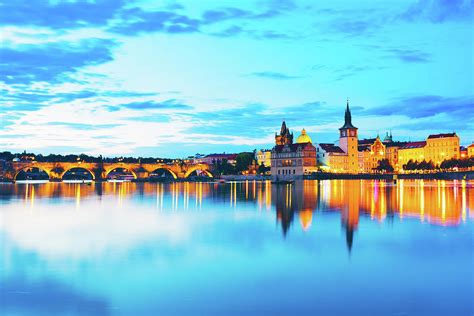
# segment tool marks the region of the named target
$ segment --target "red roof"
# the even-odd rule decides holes
[[[426,146],[426,141],[419,141],[415,142],[409,142],[407,143],[402,147],[399,149],[406,149],[417,148],[421,148]]]
[[[333,144],[325,143],[320,143],[319,145],[324,151],[334,153],[344,153],[344,152],[340,147]]]
[[[445,138],[450,137],[455,137],[456,135],[457,134],[453,132],[453,133],[436,134],[432,134],[428,136],[428,139]]]
[[[474,147],[474,143],[470,145],[469,144],[468,148]]]

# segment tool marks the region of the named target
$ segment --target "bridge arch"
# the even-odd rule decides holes
[[[127,171],[131,173],[133,175],[134,179],[137,179],[138,177],[136,173],[132,168],[128,168],[127,166],[126,166],[119,165],[108,168],[105,172],[105,179],[107,179],[110,173],[111,172],[118,169],[122,169]]]
[[[170,173],[174,179],[178,179],[178,177],[176,173],[172,170],[170,168],[164,167],[159,167],[155,169],[150,172],[150,176],[153,172],[154,173],[159,170],[164,170]]]
[[[51,176],[50,173],[51,171],[41,166],[35,165],[27,165],[16,170],[13,177],[13,180],[16,181],[19,174],[19,173],[28,169],[36,168],[46,173],[48,177],[48,180],[51,180]]]
[[[201,171],[205,173],[208,177],[213,178],[213,174],[206,168],[201,166],[197,166],[189,169],[185,174],[184,178],[188,178],[193,172],[197,171]]]
[[[71,171],[73,169],[81,169],[86,171],[92,176],[92,180],[95,180],[96,178],[95,174],[89,169],[85,167],[81,166],[73,166],[71,167],[66,169],[60,176],[60,177],[62,181],[64,176],[68,171]]]

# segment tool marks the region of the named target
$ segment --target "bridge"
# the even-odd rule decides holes
[[[204,172],[209,178],[213,176],[207,164],[184,164],[176,163],[172,164],[156,163],[128,163],[124,162],[110,163],[106,163],[102,162],[98,163],[86,162],[49,162],[25,161],[8,163],[8,165],[3,172],[3,176],[6,180],[15,181],[18,175],[21,171],[28,170],[32,168],[37,168],[45,172],[48,176],[50,181],[62,181],[65,174],[72,169],[79,169],[84,170],[90,173],[94,181],[103,181],[107,179],[109,173],[117,169],[122,169],[131,173],[135,179],[142,180],[148,179],[152,173],[162,170],[169,172],[174,179],[187,179],[193,172],[198,171]]]

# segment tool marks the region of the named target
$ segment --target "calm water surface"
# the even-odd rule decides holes
[[[397,184],[375,181],[337,181],[312,181],[276,186],[268,182],[144,184],[127,183],[79,184],[54,183],[38,184],[0,184],[0,315],[7,315],[359,315],[474,315],[474,182],[401,181]]]

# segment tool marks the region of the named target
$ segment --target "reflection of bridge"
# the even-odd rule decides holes
[[[46,162],[29,161],[25,162],[12,162],[4,171],[3,178],[14,181],[21,171],[33,168],[37,168],[45,172],[49,177],[50,181],[62,181],[64,175],[72,169],[78,168],[89,172],[95,181],[105,180],[111,171],[121,168],[130,172],[135,179],[147,179],[153,173],[162,170],[169,172],[174,179],[183,179],[189,177],[194,171],[202,171],[210,177],[212,177],[208,164],[182,164],[144,163],[126,163],[122,162],[114,163],[100,163],[78,162]]]

